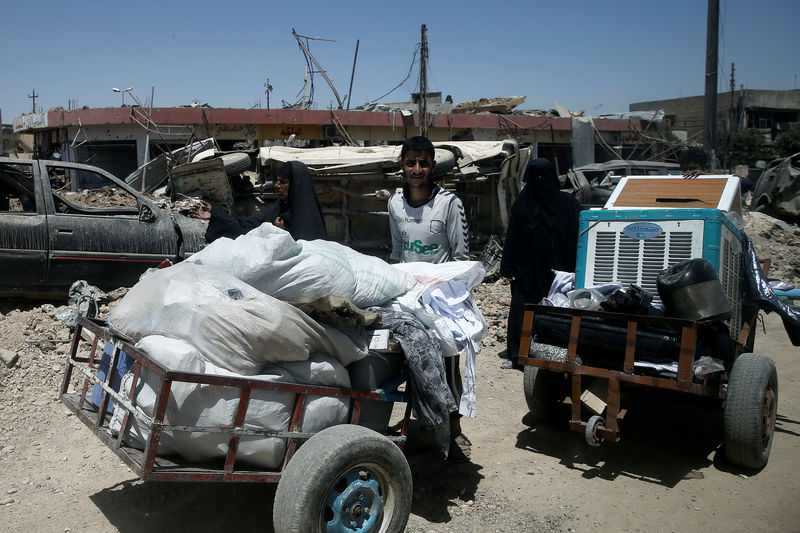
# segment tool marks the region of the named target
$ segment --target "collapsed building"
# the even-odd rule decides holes
[[[95,165],[121,178],[142,169],[134,181],[139,190],[151,189],[177,163],[189,160],[156,163],[158,156],[191,146],[193,142],[213,138],[216,151],[248,150],[254,166],[258,157],[260,171],[286,158],[304,160],[299,154],[280,151],[292,147],[327,149],[324,161],[310,164],[333,238],[360,249],[376,251],[388,241],[388,220],[384,217],[387,197],[399,183],[398,144],[423,130],[451,163],[442,184],[459,195],[467,208],[473,244],[484,245],[492,235],[503,235],[508,206],[519,189],[519,166],[533,156],[552,158],[562,173],[572,166],[618,157],[620,151],[644,159],[654,147],[636,137],[650,126],[647,120],[639,118],[611,119],[586,117],[563,110],[543,112],[516,111],[525,97],[496,98],[452,104],[452,99],[437,103],[429,93],[430,111],[422,122],[415,105],[385,104],[366,106],[361,110],[259,109],[220,109],[203,106],[147,109],[137,105],[114,108],[53,109],[46,112],[24,115],[14,120],[14,132],[34,135],[34,157]],[[269,184],[269,171],[254,184]],[[608,147],[616,147],[616,154],[608,153]],[[335,162],[346,153],[347,160]]]

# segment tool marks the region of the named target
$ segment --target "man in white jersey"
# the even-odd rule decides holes
[[[405,141],[401,149],[400,162],[405,179],[402,190],[391,197],[388,204],[392,245],[389,263],[418,261],[436,263],[457,260],[469,260],[468,241],[468,229],[463,204],[457,196],[436,184],[432,177],[435,166],[435,150],[433,144],[424,136],[415,136]],[[455,410],[450,416],[451,443],[449,457],[453,460],[469,460],[471,443],[461,431],[460,414]],[[445,370],[449,388],[453,394],[457,406],[461,403],[462,385],[458,356],[445,357]]]
[[[405,178],[402,192],[395,193],[390,199],[388,205],[392,243],[390,262],[407,262],[420,261],[438,263],[454,260],[469,260],[468,229],[463,204],[457,196],[435,184],[431,176],[435,167],[435,152],[432,144],[426,137],[418,136],[407,139],[401,150],[400,162]]]

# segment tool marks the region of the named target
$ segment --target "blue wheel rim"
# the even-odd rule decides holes
[[[357,468],[344,473],[332,486],[323,507],[323,521],[326,533],[365,533],[373,531],[383,512],[384,504],[380,484],[373,473],[362,468]]]

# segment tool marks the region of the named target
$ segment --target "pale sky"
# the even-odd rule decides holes
[[[453,96],[454,102],[490,97],[526,95],[522,109],[551,109],[554,103],[595,115],[625,111],[632,102],[700,95],[704,92],[707,3],[699,0],[648,1],[614,0],[459,2],[272,2],[232,1],[214,4],[200,1],[70,2],[43,0],[35,3],[4,2],[0,12],[4,48],[0,86],[0,107],[4,124],[32,110],[31,92],[37,91],[37,107],[45,110],[58,106],[119,107],[122,97],[111,89],[133,87],[133,94],[144,104],[154,86],[156,108],[199,102],[215,107],[267,107],[264,86],[268,78],[271,85],[270,108],[300,99],[306,62],[292,33],[336,41],[311,41],[311,50],[346,102],[356,44],[360,40],[350,108],[375,100],[400,84],[383,102],[406,101],[419,89],[419,55],[411,67],[422,24],[428,25],[428,89]],[[781,90],[797,88],[800,71],[800,3],[796,0],[720,0],[719,91],[728,91],[732,61],[735,65],[736,88]],[[314,100],[317,110],[335,106],[334,95],[320,75],[314,76]]]

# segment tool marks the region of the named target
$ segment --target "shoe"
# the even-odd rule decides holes
[[[453,438],[452,441],[453,442],[463,449],[465,448],[469,449],[472,445],[471,441],[462,433]]]
[[[470,461],[471,451],[471,443],[465,435],[459,434],[450,441],[448,456],[448,461],[455,463],[464,463]]]
[[[501,363],[500,368],[503,369],[509,369],[522,370],[522,366],[515,362],[511,360],[506,360]]]

